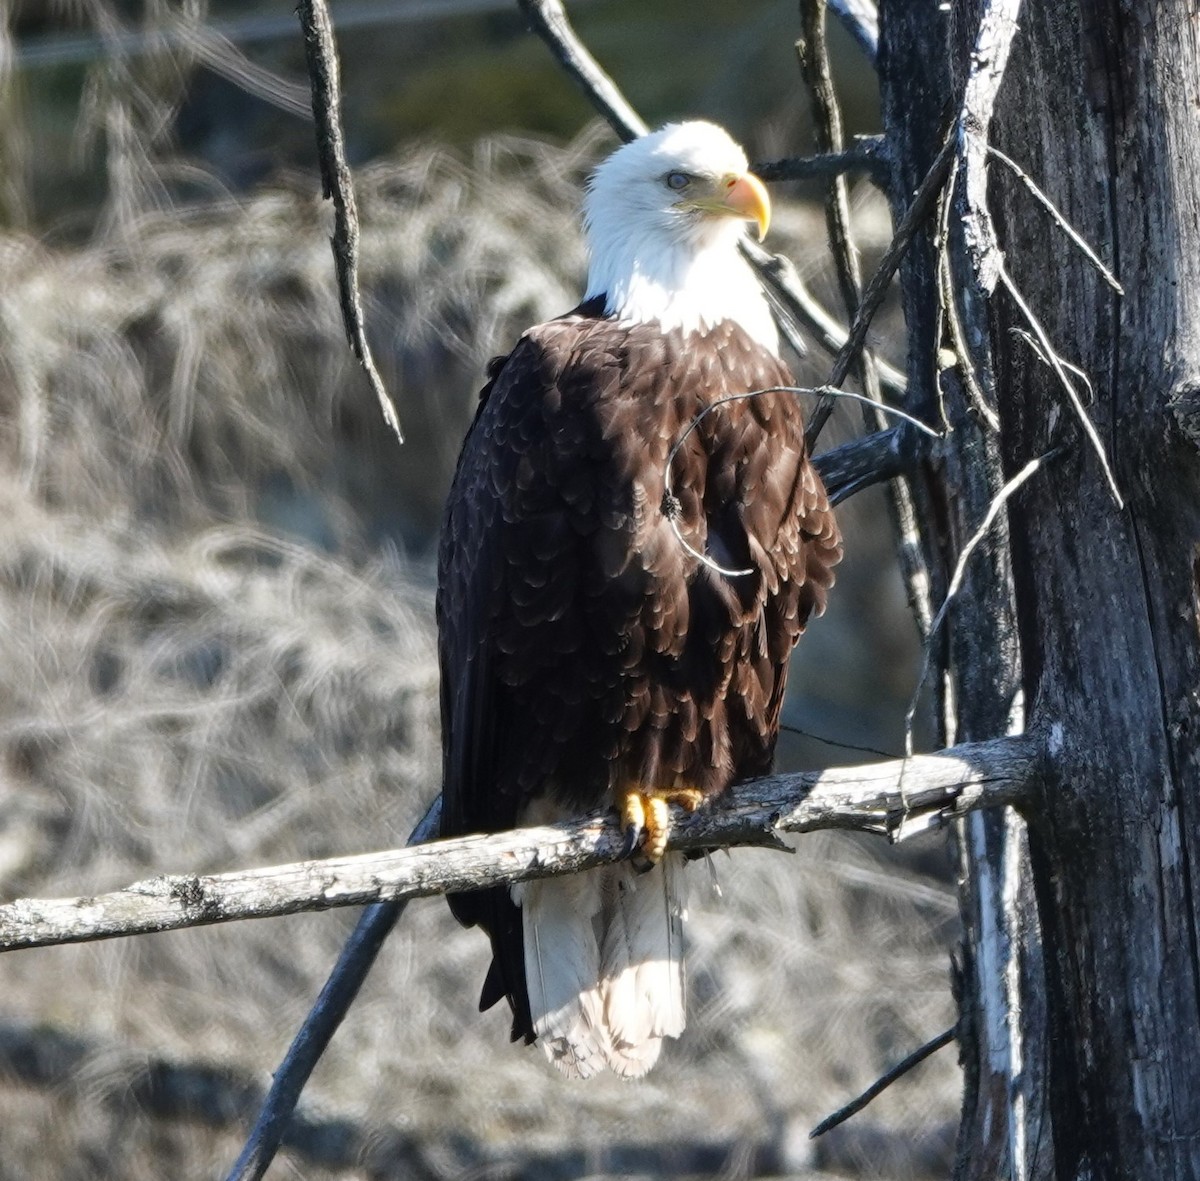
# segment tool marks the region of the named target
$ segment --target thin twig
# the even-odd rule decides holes
[[[1065,449],[1062,445],[1031,460],[997,492],[993,498],[983,519],[959,554],[945,598],[933,620],[923,645],[922,659],[916,682],[905,717],[905,753],[911,755],[913,751],[913,723],[921,690],[928,672],[934,642],[951,606],[961,587],[971,555],[987,535],[999,514],[1013,494],[1046,464],[1061,455]]]
[[[848,374],[863,345],[873,317],[885,297],[890,283],[917,231],[934,210],[939,192],[948,174],[954,150],[953,142],[948,140],[923,180],[868,284],[846,340],[837,353],[828,384],[838,388]],[[809,424],[809,435],[818,434],[825,421],[814,415]]]
[[[1010,335],[1023,341],[1040,361],[1049,368],[1053,367],[1052,362],[1043,349],[1037,338],[1025,329],[1011,327],[1009,331]],[[1087,400],[1084,405],[1092,405],[1095,400],[1095,391],[1090,378],[1082,368],[1059,356],[1059,364],[1072,376],[1079,379],[1087,391]]]
[[[848,329],[826,310],[810,293],[787,256],[773,254],[748,238],[741,241],[741,250],[764,284],[769,297],[782,303],[785,314],[776,317],[787,338],[790,318],[807,328],[826,351],[836,357],[845,346],[849,338]],[[908,387],[904,375],[878,358],[876,362],[881,382],[892,392],[903,395]]]
[[[980,421],[994,432],[1000,431],[1000,421],[998,413],[980,382],[976,362],[959,312],[956,288],[954,284],[949,246],[950,216],[955,197],[960,161],[956,154],[941,199],[940,229],[936,250],[938,259],[937,276],[939,295],[939,311],[949,332],[955,359],[955,367],[961,376],[967,393],[968,404]],[[939,382],[939,402],[943,424],[948,424]],[[941,326],[939,326],[936,339],[941,341]]]
[[[827,155],[843,154],[844,140],[841,113],[828,56],[825,22],[826,0],[805,0],[801,5],[803,34],[796,47],[802,74],[809,89],[814,118],[814,129],[818,150]],[[860,301],[861,269],[859,257],[850,226],[849,191],[843,170],[830,176],[825,207],[826,220],[838,281],[847,315],[853,317]]]
[[[911,1053],[889,1070],[856,1098],[834,1112],[819,1123],[809,1134],[809,1139],[814,1139],[828,1132],[861,1111],[893,1083],[933,1054],[953,1042],[956,1034],[956,1027],[952,1026]]]
[[[332,26],[324,0],[298,0],[297,11],[303,33],[311,84],[324,198],[334,200],[335,228],[331,240],[338,282],[339,300],[348,341],[366,374],[384,418],[401,443],[403,436],[396,410],[377,369],[367,339],[358,282],[359,226],[351,172],[346,160],[340,115],[341,102],[338,61]]]
[[[987,149],[989,154],[1006,165],[1043,207],[1059,227],[1084,255],[1105,281],[1116,293],[1124,295],[1124,288],[1087,242],[1058,209],[1049,197],[1016,162],[989,142]]]
[[[608,74],[581,41],[570,23],[561,0],[516,0],[531,28],[549,47],[560,63],[622,140],[628,142],[645,134],[648,127],[624,96]]]
[[[874,65],[878,52],[879,28],[878,11],[874,0],[829,0],[829,6],[856,42],[870,63]]]
[[[1044,328],[1025,300],[1005,267],[1001,265],[999,275],[1000,280],[1031,328],[1041,348],[1043,360],[1047,361],[1063,387],[1088,440],[1099,459],[1102,470],[1118,509],[1123,508],[1123,500],[1103,444],[1061,360],[1054,349]]]
[[[406,899],[376,903],[366,908],[339,956],[323,988],[277,1070],[250,1135],[226,1181],[258,1181],[265,1174],[286,1133],[303,1088],[356,997],[384,941],[408,905]],[[432,840],[437,834],[441,808],[440,795],[411,833],[407,843],[411,847]]]
[[[612,810],[559,824],[442,840],[402,849],[221,874],[161,875],[106,894],[64,899],[23,899],[0,907],[0,949],[6,950],[142,934],[247,919],[488,888],[531,879],[573,873],[620,859],[626,837]],[[683,850],[777,844],[780,833],[840,829],[891,835],[904,813],[927,816],[939,824],[980,807],[1014,803],[1024,798],[1038,765],[1041,741],[1022,736],[962,745],[937,754],[880,763],[766,777],[737,785],[707,808],[675,817],[668,847]]]

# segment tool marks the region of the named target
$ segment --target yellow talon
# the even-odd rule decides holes
[[[651,794],[646,799],[646,816],[645,835],[642,845],[642,854],[652,865],[657,864],[665,853],[671,824],[668,803],[661,795]]]
[[[627,834],[632,832],[640,836],[646,825],[645,797],[639,792],[634,789],[623,794],[620,809],[622,830]]]
[[[664,788],[645,791],[635,789],[626,791],[620,797],[620,813],[625,839],[624,854],[631,857],[640,848],[641,857],[652,866],[658,863],[664,856],[671,828],[669,804],[675,803],[687,811],[695,811],[705,799],[703,793],[696,788]]]

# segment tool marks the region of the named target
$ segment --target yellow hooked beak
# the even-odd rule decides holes
[[[717,182],[717,192],[713,199],[695,202],[695,207],[711,214],[737,217],[755,224],[759,242],[765,237],[770,223],[770,198],[764,185],[753,173],[747,172],[740,175],[729,174]]]

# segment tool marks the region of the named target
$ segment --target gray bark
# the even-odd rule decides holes
[[[621,858],[624,836],[613,812],[569,822],[444,840],[397,850],[220,874],[161,875],[106,894],[66,899],[22,899],[0,907],[0,951],[162,931],[223,922],[455,892],[580,871]],[[693,850],[742,845],[781,847],[780,833],[836,828],[887,834],[897,840],[954,819],[974,809],[1008,804],[1031,790],[1043,749],[1034,739],[1012,738],[960,747],[910,759],[768,777],[743,783],[712,806],[675,816],[667,848]]]
[[[1128,511],[1117,512],[1098,463],[1079,437],[1045,368],[1008,332],[1019,320],[1009,299],[994,304],[993,334],[1007,463],[1069,435],[1075,443],[1055,480],[1039,482],[1012,512],[1018,615],[1028,698],[1050,727],[1054,769],[1029,817],[1034,876],[1044,931],[1050,1022],[1048,1081],[1053,1114],[1055,1175],[1060,1178],[1200,1178],[1200,962],[1197,955],[1197,867],[1200,854],[1200,627],[1200,456],[1172,419],[1171,404],[1200,374],[1200,138],[1200,30],[1192,2],[1057,4],[1044,1],[1027,6],[1014,55],[1013,100],[1003,104],[996,122],[997,143],[1025,166],[1115,271],[1127,295],[1118,300],[1081,255],[1009,184],[992,182],[1009,271],[1065,355],[1091,375],[1096,397],[1091,412],[1110,454]]]
[[[1033,480],[1010,505],[1011,561],[997,548],[958,612],[947,655],[958,740],[1001,734],[1017,671],[1035,727],[1049,735],[1052,770],[1026,814],[1029,847],[1013,819],[972,818],[965,833],[967,956],[962,975],[962,1053],[968,1081],[958,1177],[1055,1177],[1062,1181],[1200,1178],[1200,937],[1197,930],[1200,800],[1200,463],[1194,417],[1200,378],[1200,23],[1189,0],[1103,0],[1074,5],[1027,0],[991,125],[992,140],[1023,166],[1114,271],[1126,294],[1120,298],[1019,182],[991,167],[987,186],[973,184],[965,199],[990,205],[997,237],[966,288],[963,317],[988,331],[970,340],[975,360],[994,375],[1000,445],[965,420],[957,421],[945,467],[948,550],[999,483],[1033,457],[1065,444],[1066,456]],[[880,65],[893,159],[912,161],[893,187],[911,186],[965,88],[973,41],[987,0],[963,0],[948,34],[933,6],[881,5]],[[1016,299],[1001,286],[985,299],[1001,264],[1065,361],[1082,368],[1095,390],[1089,409],[1127,507],[1118,509],[1099,459],[1053,370],[1012,330],[1030,327]],[[934,303],[928,255],[916,254],[903,274],[910,323],[909,391],[929,390],[936,337],[927,320]],[[998,1026],[992,998],[1006,944],[1017,953],[1004,973],[1005,1029]],[[959,240],[958,258],[979,263],[981,242]],[[952,77],[939,76],[937,63],[948,35]]]

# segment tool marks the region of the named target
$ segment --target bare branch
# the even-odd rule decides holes
[[[264,1175],[288,1130],[303,1088],[356,997],[382,945],[406,907],[407,899],[377,902],[365,910],[337,960],[319,996],[293,1040],[273,1079],[249,1138],[228,1176],[228,1181],[258,1181]],[[440,795],[413,831],[407,843],[409,847],[429,842],[437,835],[441,809]]]
[[[74,942],[470,890],[583,870],[618,860],[624,837],[612,813],[597,813],[574,822],[440,841],[411,848],[221,874],[162,875],[101,896],[61,899],[25,899],[0,907],[0,951]],[[669,847],[681,850],[771,844],[781,833],[837,828],[893,835],[904,816],[927,816],[939,823],[977,808],[1016,802],[1035,775],[1039,745],[1022,736],[959,746],[942,753],[861,766],[767,777],[742,784],[711,807],[676,818]]]
[[[1116,278],[1078,231],[1074,228],[1046,194],[1018,164],[994,145],[988,144],[987,149],[989,154],[1006,165],[1043,207],[1060,228],[1084,255],[1110,287],[1117,293],[1123,295],[1125,290]]]
[[[1102,441],[1080,398],[1077,390],[1040,321],[1024,299],[1014,281],[1001,262],[999,277],[1012,299],[1032,330],[1040,347],[1039,356],[1051,367],[1065,391],[1088,440],[1099,459],[1102,470],[1118,509],[1123,508],[1123,500]]]
[[[825,152],[838,152],[844,147],[841,113],[833,80],[826,40],[826,0],[806,0],[801,6],[804,35],[797,45],[801,68],[811,94],[818,147]],[[931,580],[924,549],[920,543],[920,529],[912,487],[908,479],[901,475],[886,486],[885,492],[899,539],[897,550],[902,576],[922,633],[927,632],[932,607],[930,590]],[[854,318],[863,303],[861,266],[851,227],[847,179],[840,174],[831,180],[825,204],[826,222],[843,302],[848,316]],[[864,348],[855,360],[866,399],[862,417],[868,432],[878,432],[884,425],[879,377],[873,356]],[[805,434],[811,447],[833,405],[827,396],[819,404]]]
[[[857,439],[814,457],[813,462],[824,483],[831,502],[835,506],[863,489],[893,478],[897,475],[911,470],[924,453],[917,434],[902,427]]]
[[[358,283],[359,224],[351,174],[346,160],[340,117],[340,82],[335,40],[325,0],[299,0],[297,11],[303,33],[312,88],[312,104],[316,127],[324,196],[335,203],[335,229],[331,241],[338,282],[340,304],[348,342],[366,374],[384,418],[402,443],[403,435],[395,408],[376,367],[367,338]]]
[[[971,555],[988,534],[999,514],[1010,498],[1040,469],[1063,452],[1063,448],[1059,447],[1031,460],[996,493],[979,525],[959,554],[946,595],[925,638],[921,665],[905,719],[905,750],[911,755],[913,744],[913,723],[921,690],[930,664],[934,641],[949,610],[961,587]]]
[[[954,1041],[956,1029],[952,1026],[912,1052],[889,1070],[858,1096],[822,1120],[809,1134],[810,1139],[817,1138],[843,1123],[867,1106],[893,1083],[933,1054]]]
[[[873,317],[883,300],[891,280],[916,232],[935,209],[938,195],[948,174],[953,154],[953,141],[948,141],[931,167],[895,232],[893,239],[868,284],[848,335],[836,356],[829,383],[834,387],[842,385],[863,345]],[[823,418],[814,415],[809,425],[810,438],[818,433],[827,417]]]
[[[854,39],[868,60],[874,65],[878,51],[879,25],[878,11],[874,0],[829,0],[829,7]]]
[[[628,142],[645,134],[649,128],[625,98],[611,78],[578,37],[570,23],[561,0],[517,0],[533,31],[543,39],[570,76],[577,82],[585,94],[622,140]]]
[[[948,330],[954,354],[954,365],[961,376],[967,395],[968,404],[978,421],[994,432],[1000,432],[1000,418],[994,406],[994,385],[989,368],[976,361],[959,309],[950,250],[950,216],[954,204],[960,161],[956,154],[942,195],[938,237],[935,249],[937,260],[937,284],[939,295],[939,311]],[[944,398],[939,382],[939,403],[943,425],[948,425]],[[982,327],[973,323],[977,339],[983,339]],[[937,340],[942,339],[942,325],[937,331]],[[964,292],[964,298],[970,300],[970,292]],[[977,312],[980,306],[977,301],[973,306]],[[985,392],[984,382],[992,396]]]
[[[749,239],[744,239],[741,244],[742,252],[764,282],[768,295],[782,304],[786,314],[779,318],[780,325],[787,336],[789,315],[815,335],[819,344],[831,355],[837,356],[846,345],[849,335],[847,328],[826,310],[810,293],[789,259],[782,255],[775,255]],[[893,391],[902,395],[906,388],[906,380],[903,374],[885,362],[876,360],[881,381]]]
[[[886,172],[888,165],[886,140],[882,135],[858,137],[851,146],[845,149],[826,150],[816,156],[804,157],[789,157],[774,161],[755,162],[751,170],[764,181],[771,182],[828,179],[850,172],[861,171],[876,179]]]

